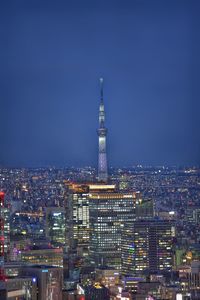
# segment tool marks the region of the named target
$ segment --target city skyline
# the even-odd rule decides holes
[[[108,150],[109,166],[154,165],[198,165],[200,148],[199,129],[199,94],[198,83],[199,75],[198,66],[200,62],[198,52],[200,45],[197,37],[199,25],[198,11],[199,5],[198,0],[191,3],[184,1],[170,1],[161,4],[157,1],[152,1],[150,6],[147,1],[127,1],[126,6],[118,1],[98,4],[87,1],[76,6],[68,1],[41,3],[26,3],[22,0],[18,5],[11,1],[10,5],[1,2],[2,39],[6,41],[2,45],[0,62],[1,66],[0,96],[2,117],[0,123],[1,150],[0,155],[0,165],[14,167],[76,166],[80,167],[88,165],[97,167],[97,155],[98,145],[96,137],[99,97],[98,78],[102,76],[105,80],[105,103],[107,115],[106,125],[109,129],[108,138]]]

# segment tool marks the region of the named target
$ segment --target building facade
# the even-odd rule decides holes
[[[139,220],[132,223],[127,223],[123,230],[122,241],[122,274],[129,276],[139,276],[144,274],[148,272],[155,272],[159,271],[163,272],[171,270],[173,265],[173,239],[175,235],[175,229],[173,225],[170,221],[155,219],[151,220]]]
[[[17,277],[13,278],[6,278],[6,281],[4,282],[0,285],[0,299],[3,300],[8,300],[6,299],[13,300],[37,300],[37,287],[36,278],[34,277]]]
[[[4,246],[4,196],[5,196],[4,192],[0,192],[0,280],[3,280],[4,278]]]
[[[61,300],[62,298],[63,275],[62,272],[64,271],[60,268],[49,266],[39,265],[41,266],[29,266],[23,267],[21,271],[21,275],[25,276],[29,276],[33,277],[37,285],[37,300]]]
[[[117,192],[114,185],[102,185],[90,185],[89,199],[90,211],[90,252],[91,262],[97,266],[95,267],[105,266],[120,269],[121,267],[121,251],[122,231],[126,223],[129,222],[133,223],[135,219],[135,209],[138,203],[141,201],[139,193],[129,192],[130,193]]]
[[[66,227],[67,231],[66,236],[66,242],[70,250],[77,249],[85,255],[88,256],[89,238],[89,189],[88,185],[78,184],[69,184],[67,189],[66,202]]]
[[[66,237],[65,215],[65,209],[61,207],[48,207],[45,209],[46,215],[46,225],[45,230],[46,238],[50,240],[51,244],[56,247],[57,246],[63,246],[65,245]]]
[[[59,267],[63,268],[63,250],[62,248],[59,248],[55,249],[45,249],[31,250],[21,251],[21,261],[29,264],[40,265],[45,265]]]

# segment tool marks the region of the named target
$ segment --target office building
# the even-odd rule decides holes
[[[5,196],[4,192],[0,192],[0,280],[4,280],[4,248],[4,196]]]
[[[4,220],[4,258],[5,262],[8,262],[10,259],[10,205],[6,204],[4,204],[3,212]]]
[[[48,207],[45,209],[46,215],[46,223],[45,230],[46,238],[50,240],[51,244],[56,247],[60,246],[64,246],[66,241],[66,229],[65,218],[66,212],[65,214],[65,209],[61,207]]]
[[[191,264],[189,271],[187,274],[189,286],[190,291],[191,290],[200,290],[200,261],[192,261]]]
[[[84,255],[82,256],[88,256],[89,238],[89,197],[88,199],[89,192],[89,188],[87,185],[77,184],[68,184],[68,191],[66,197],[66,222],[67,232],[66,237],[67,241],[66,241],[68,245],[70,250],[76,249]]]
[[[62,291],[63,279],[62,268],[41,265],[39,266],[24,266],[21,270],[21,275],[26,276],[33,277],[36,282],[38,290],[37,296],[37,300],[61,300],[62,298]]]
[[[43,265],[54,266],[63,268],[63,249],[61,248],[58,248],[54,249],[43,249],[31,250],[21,251],[20,256],[21,254],[21,261],[30,264],[39,265]]]
[[[133,223],[135,219],[135,211],[136,207],[142,200],[140,197],[140,193],[130,192],[117,192],[114,185],[93,184],[89,186],[90,223],[90,255],[91,261],[96,267],[105,266],[118,269],[121,269],[121,245],[122,231],[126,223],[129,222]]]
[[[36,278],[34,277],[28,276],[30,277],[22,277],[6,278],[6,281],[0,283],[0,299],[3,300],[37,300],[37,285]]]
[[[163,272],[171,270],[173,265],[173,239],[175,235],[175,229],[173,225],[170,221],[155,219],[151,220],[139,220],[132,223],[127,223],[123,230],[122,241],[122,273],[125,275],[138,276],[149,273],[159,271]]]

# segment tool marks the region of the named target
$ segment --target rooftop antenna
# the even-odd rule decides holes
[[[101,76],[100,81],[100,88],[101,98],[101,102],[103,102],[103,79]]]

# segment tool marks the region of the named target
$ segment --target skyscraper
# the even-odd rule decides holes
[[[4,270],[3,272],[4,264],[4,216],[3,212],[4,206],[4,192],[0,192],[0,280],[4,279]]]
[[[98,181],[107,182],[108,177],[107,164],[106,144],[106,140],[107,130],[105,127],[105,113],[104,109],[103,92],[103,78],[100,78],[101,95],[101,99],[99,109],[99,127],[97,131],[99,139],[99,144],[98,163]]]
[[[172,246],[173,237],[175,236],[175,229],[172,222],[158,219],[152,219],[150,220],[138,220],[132,223],[127,222],[123,230],[122,239],[122,271],[124,275],[139,276],[146,272],[167,271],[171,271],[173,263]]]
[[[89,240],[89,198],[88,200],[89,186],[82,184],[74,184],[68,184],[68,189],[66,197],[66,215],[67,237],[67,242],[70,249],[74,249],[77,248],[80,252],[81,250],[85,256],[88,252]]]
[[[51,242],[53,246],[58,246],[65,245],[66,239],[66,235],[65,216],[65,209],[62,207],[48,207],[45,209],[46,215],[46,226],[45,230],[46,236]]]
[[[142,199],[140,199],[140,194],[135,192],[117,192],[114,185],[102,185],[90,185],[89,197],[90,217],[90,252],[91,262],[97,266],[110,267],[120,269],[121,267],[121,247],[122,231],[126,223],[129,222],[133,223],[135,219],[135,211],[136,207]]]

